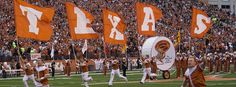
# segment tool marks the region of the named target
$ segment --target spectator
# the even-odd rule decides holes
[[[186,1],[182,0],[143,0],[141,1],[157,7],[162,10],[163,18],[156,22],[156,31],[158,36],[165,36],[169,38],[174,42],[178,29],[181,33],[181,39],[180,48],[177,49],[183,52],[187,52],[190,48],[194,47],[193,51],[197,52],[201,50],[205,50],[208,52],[213,52],[217,51],[221,53],[227,51],[236,51],[236,39],[234,39],[236,35],[236,26],[232,26],[236,24],[236,16],[232,14],[228,11],[217,7],[200,2],[197,3],[196,0],[190,0]],[[74,2],[77,6],[84,9],[93,15],[95,19],[92,24],[92,28],[99,33],[100,38],[103,33],[102,8],[106,7],[118,13],[122,17],[127,20],[124,21],[127,26],[125,34],[127,37],[127,53],[129,57],[136,57],[140,56],[140,48],[144,42],[148,37],[144,36],[138,35],[136,27],[136,14],[134,10],[136,1],[137,2],[141,0],[66,0],[66,1],[70,2]],[[49,43],[56,41],[55,46],[55,59],[61,59],[70,57],[73,58],[68,52],[73,48],[70,47],[71,41],[67,39],[70,38],[69,29],[67,18],[65,4],[64,6],[65,0],[58,0],[57,1],[51,0],[25,0],[29,3],[42,7],[54,7],[55,13],[51,25],[53,29],[53,35],[50,41],[46,42],[31,40],[33,39],[18,38],[18,42],[20,47],[26,49],[23,55],[27,58],[29,58],[29,49],[36,49],[37,52],[41,52],[43,56],[42,57],[49,60],[49,55],[51,47]],[[13,0],[5,0],[0,3],[0,29],[0,41],[0,61],[11,61],[16,54],[17,47],[12,46],[12,42],[16,40],[16,32],[14,20],[15,20],[14,13]],[[189,32],[191,24],[192,7],[205,10],[214,22],[210,30],[206,36],[202,39],[194,39],[190,38]],[[98,53],[101,57],[105,57],[105,52],[107,52],[107,56],[114,56],[121,57],[121,55],[117,55],[121,52],[121,46],[116,46],[108,44],[106,48],[111,48],[104,51],[102,38],[95,40],[88,40],[88,45],[89,45],[87,53],[89,58],[95,58]],[[83,46],[83,41],[74,41],[75,45],[79,47]],[[209,42],[206,44],[201,44],[206,42],[205,41]],[[230,48],[230,44],[232,44],[232,49]]]

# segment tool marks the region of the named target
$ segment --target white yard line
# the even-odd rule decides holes
[[[224,85],[236,85],[236,83],[232,82],[233,83],[226,83],[228,84],[222,83],[208,83],[207,86],[211,86]],[[126,81],[122,82],[113,82],[113,86],[115,84],[123,84],[136,83],[142,85],[138,82],[140,81],[132,81],[124,82]],[[108,85],[108,82],[100,82],[96,83],[89,83],[90,86],[95,85]],[[155,83],[168,84],[177,84],[175,85],[180,84],[182,83],[172,83],[164,82],[166,83],[160,82],[156,82],[152,81],[154,82],[150,81],[152,82],[145,82],[148,83]],[[80,84],[83,85],[85,84]]]
[[[139,83],[139,81],[132,81],[124,82],[126,81],[122,82],[113,82],[113,84],[117,84],[128,83]],[[101,85],[108,84],[108,82],[100,82],[96,83],[91,83],[88,85]],[[83,84],[82,84],[80,85],[85,85]]]
[[[205,84],[208,86],[214,86],[225,85],[223,86],[232,85],[236,85],[236,83],[232,82],[233,83],[226,83],[228,84],[224,83],[215,83]],[[108,85],[108,82],[101,82],[99,83],[93,83],[89,84],[90,86],[99,85]],[[0,87],[21,87],[23,86],[15,85],[1,85],[0,83]],[[123,84],[127,82],[113,82],[114,84],[112,85],[119,84]],[[130,81],[126,83],[135,83],[139,84],[139,82],[137,81]],[[178,85],[182,83],[160,83],[163,84],[174,84]],[[58,86],[50,85],[50,87],[66,87],[64,86]],[[154,82],[146,82],[149,83],[154,83]],[[156,83],[158,82],[155,82],[155,84]],[[80,84],[83,85],[85,84]],[[142,85],[141,83],[140,85]]]
[[[207,86],[211,86],[224,85],[236,85],[236,83],[232,82],[233,83],[208,83]],[[135,83],[139,84],[139,81],[129,81],[127,82],[124,81],[120,82],[113,82],[113,85],[118,84],[130,84]],[[162,82],[148,81],[145,83],[151,83],[166,84],[176,84],[177,85],[182,83],[175,83],[163,82],[165,83]],[[96,85],[108,85],[108,82],[99,82],[95,83],[92,82],[88,84],[92,86],[93,84],[93,86]],[[20,85],[1,85],[0,83],[0,87],[9,87],[9,86],[13,87],[17,87]],[[54,86],[56,87],[63,87],[65,86]],[[75,84],[77,83],[74,82],[69,82]],[[55,87],[53,86],[55,85],[51,85],[51,87]],[[68,79],[69,78],[65,78],[63,79]],[[83,85],[85,84],[80,84]],[[62,79],[64,78],[60,78]]]
[[[13,78],[0,78],[0,82],[2,80],[16,80],[24,78],[22,77],[15,77]],[[68,78],[64,75],[57,75],[55,79],[71,79],[69,78]],[[128,76],[137,75],[142,75],[142,73],[136,73],[132,74],[127,74]],[[77,74],[79,75],[70,75],[73,76],[81,76],[81,74]],[[52,76],[51,78],[50,76],[49,80],[53,80]],[[92,74],[95,75],[99,75],[97,74]],[[89,75],[90,75],[90,74],[89,73]],[[109,74],[108,73],[108,75],[109,75]]]

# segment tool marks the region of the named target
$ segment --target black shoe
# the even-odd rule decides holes
[[[145,84],[142,82],[140,82],[140,84]]]
[[[112,87],[112,85],[108,85],[108,87]]]

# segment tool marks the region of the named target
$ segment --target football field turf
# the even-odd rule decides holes
[[[141,81],[142,76],[142,72],[137,71],[135,72],[129,72],[127,73],[129,82],[127,82],[117,77],[119,76],[115,76],[115,78],[113,82],[113,86],[111,87],[180,87],[182,83],[182,80],[172,79],[175,77],[174,74],[172,74],[171,79],[167,80],[162,79],[162,76],[158,76],[158,80],[155,82],[147,82],[144,84],[139,84],[140,79]],[[51,78],[49,78],[49,81],[50,87],[84,87],[82,82],[80,74],[72,74],[74,75],[70,77],[72,78],[68,78],[62,75],[57,75],[55,79]],[[89,82],[90,87],[108,87],[109,74],[106,76],[100,73],[90,73],[90,76],[92,76],[93,80],[92,82]],[[22,77],[16,77],[18,78],[2,79],[1,77],[0,82],[0,87],[23,87]],[[206,81],[207,87],[236,87],[236,81],[235,79],[233,80],[219,80],[215,81],[211,80],[212,81]],[[229,77],[236,78],[236,74],[222,74],[223,77]],[[29,84],[30,85],[28,86],[33,87],[32,81],[30,79]]]

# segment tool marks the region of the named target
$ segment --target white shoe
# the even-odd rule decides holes
[[[144,82],[140,82],[140,84],[144,84]]]
[[[128,82],[128,80],[129,79],[125,78],[125,81]]]

